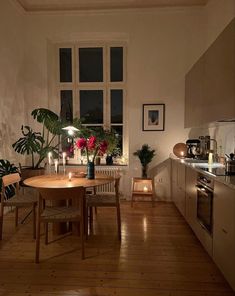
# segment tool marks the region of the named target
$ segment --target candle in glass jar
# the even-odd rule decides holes
[[[148,192],[148,190],[147,186],[144,186],[143,189],[144,192]]]
[[[69,176],[69,181],[71,181],[72,177],[72,173],[70,172],[69,171],[68,178]]]
[[[52,156],[52,153],[50,151],[48,154],[48,164],[51,165],[52,159],[51,160]]]
[[[66,163],[66,152],[63,152],[62,155],[62,161],[64,167]]]
[[[55,160],[54,164],[55,166],[55,172],[57,175],[58,171],[58,160]]]

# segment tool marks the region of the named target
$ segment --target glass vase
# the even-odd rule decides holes
[[[95,177],[95,167],[94,162],[88,162],[87,167],[87,179],[94,179]]]

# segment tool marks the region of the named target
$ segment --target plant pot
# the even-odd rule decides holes
[[[147,178],[147,171],[148,167],[146,166],[142,166],[142,177],[143,179]]]
[[[22,181],[28,178],[41,175],[44,175],[46,170],[44,169],[46,168],[42,168],[34,169],[30,167],[24,167],[20,169],[21,173],[21,177]]]

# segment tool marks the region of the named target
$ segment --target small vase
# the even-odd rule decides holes
[[[106,160],[106,165],[112,165],[113,163],[113,159],[112,155],[107,155]]]
[[[87,167],[87,179],[94,179],[95,177],[95,167],[94,162],[88,162]]]
[[[95,165],[100,165],[101,159],[98,155],[95,159]]]
[[[142,177],[143,179],[147,178],[147,171],[148,167],[146,166],[142,166]]]

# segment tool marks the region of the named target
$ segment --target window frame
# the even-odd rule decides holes
[[[60,90],[72,90],[73,100],[73,117],[77,117],[80,118],[80,90],[103,90],[103,124],[83,124],[86,126],[103,126],[104,129],[109,129],[116,126],[122,126],[123,132],[122,136],[123,138],[123,155],[128,158],[127,123],[126,119],[127,91],[127,46],[126,42],[117,41],[109,42],[91,41],[87,42],[79,42],[57,43],[56,46],[56,97],[58,101],[56,105],[60,106],[61,103]],[[79,48],[88,48],[91,47],[103,47],[103,82],[79,82]],[[123,47],[123,81],[117,81],[111,82],[110,59],[111,58],[110,53],[112,47]],[[72,48],[72,82],[60,82],[60,76],[59,53],[60,48]],[[116,89],[122,89],[123,93],[123,123],[111,123],[111,91]]]

